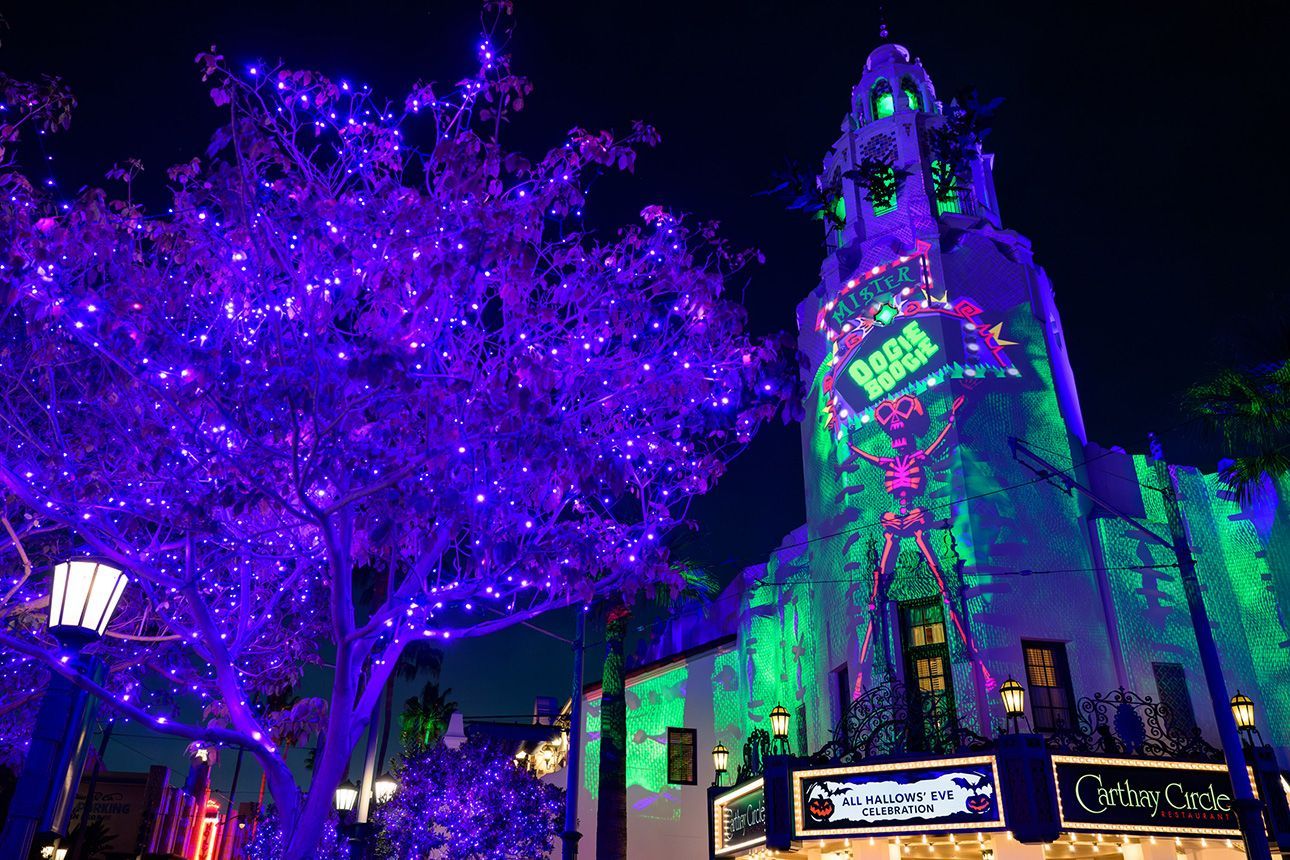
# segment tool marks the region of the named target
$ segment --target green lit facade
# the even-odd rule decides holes
[[[766,562],[738,575],[705,616],[684,616],[658,642],[652,663],[628,679],[629,836],[634,856],[707,857],[707,811],[703,789],[714,777],[708,752],[717,741],[730,749],[732,777],[745,741],[780,703],[792,713],[789,742],[799,756],[828,744],[840,716],[865,692],[890,681],[947,696],[962,727],[991,737],[1006,723],[998,686],[1011,676],[1027,687],[1027,721],[1037,731],[1088,696],[1123,688],[1168,704],[1172,720],[1218,740],[1175,557],[1107,506],[1167,533],[1162,462],[1088,442],[1052,286],[1024,236],[1003,227],[991,177],[994,157],[984,152],[958,166],[948,195],[932,143],[952,108],[939,102],[927,71],[900,46],[882,45],[869,56],[838,139],[824,159],[822,181],[841,190],[842,230],[829,223],[820,281],[798,306],[799,345],[809,373],[802,436],[807,518]],[[1211,474],[1180,469],[1180,497],[1229,689],[1247,692],[1256,702],[1259,730],[1285,766],[1290,737],[1290,508],[1273,498],[1243,509]],[[698,728],[699,788],[667,783],[667,727]],[[904,171],[892,207],[875,207],[851,176],[866,157]],[[583,809],[594,809],[599,713],[594,691],[586,703]],[[1067,491],[1028,467],[1039,459],[1092,492]]]

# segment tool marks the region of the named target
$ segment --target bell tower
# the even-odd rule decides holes
[[[854,695],[889,681],[939,697],[968,724],[986,729],[1001,670],[1020,661],[1017,623],[1052,611],[1050,592],[1021,585],[1023,570],[1092,569],[1081,502],[1039,485],[1012,455],[1012,439],[1043,446],[1074,468],[1083,461],[1084,429],[1051,285],[1026,238],[1002,225],[993,179],[994,157],[981,148],[990,109],[970,96],[944,103],[923,63],[902,46],[887,42],[867,55],[838,138],[823,160],[819,183],[827,201],[825,253],[818,284],[798,307],[799,345],[806,358],[803,451],[810,550],[804,566],[829,612],[826,659],[853,667]],[[1046,636],[1078,638],[1074,620],[1100,612],[1090,575],[1088,589],[1068,579],[1063,594],[1071,612],[1046,623]],[[1080,639],[1089,665],[1105,665],[1108,655],[1086,636]]]
[[[854,267],[867,249],[883,244],[892,249],[907,247],[916,238],[931,240],[938,234],[940,216],[957,214],[980,220],[997,229],[1001,227],[992,176],[993,156],[980,151],[975,141],[963,141],[968,150],[956,152],[958,164],[936,157],[951,141],[950,117],[960,108],[951,102],[948,115],[923,64],[902,45],[887,43],[869,53],[859,82],[851,91],[850,110],[842,121],[841,135],[824,160],[821,181],[834,200],[827,240],[830,258],[825,267],[825,279]]]

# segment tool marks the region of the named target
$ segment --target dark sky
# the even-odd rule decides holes
[[[921,58],[945,100],[965,85],[1006,100],[989,141],[1005,225],[1029,236],[1055,284],[1091,439],[1141,450],[1147,431],[1179,423],[1178,395],[1188,383],[1220,362],[1270,358],[1286,343],[1278,294],[1286,281],[1273,254],[1284,239],[1282,209],[1290,199],[1282,120],[1285,5],[1238,0],[1206,6],[1169,2],[887,2],[892,37]],[[794,306],[814,285],[822,254],[820,229],[755,194],[789,158],[814,167],[835,138],[865,57],[878,41],[876,2],[520,0],[513,51],[516,69],[536,84],[529,110],[511,129],[510,146],[533,154],[557,143],[570,126],[622,128],[638,117],[660,128],[664,145],[642,158],[635,178],[600,184],[590,206],[592,222],[609,229],[654,201],[722,221],[731,239],[763,249],[768,261],[740,284],[757,332],[794,328]],[[27,1],[0,5],[9,29],[0,33],[0,67],[17,76],[48,72],[65,76],[81,100],[70,135],[50,142],[54,175],[67,190],[95,181],[118,159],[140,156],[155,181],[169,164],[198,154],[220,117],[205,95],[191,57],[213,43],[234,62],[274,59],[363,82],[396,97],[417,78],[453,82],[471,67],[478,16],[474,2],[164,2],[60,3]],[[798,428],[768,429],[698,510],[704,532],[688,551],[725,574],[764,557],[803,517]],[[527,713],[535,694],[567,695],[568,652],[553,640],[523,629],[454,647],[444,673],[469,715]],[[1214,457],[1203,438],[1173,441],[1172,456],[1212,466]],[[567,637],[567,618],[538,621]],[[116,766],[135,754],[121,747]]]

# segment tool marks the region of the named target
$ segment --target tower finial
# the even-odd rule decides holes
[[[880,39],[885,40],[889,37],[889,32],[885,12],[885,7],[883,4],[879,4],[879,33]]]

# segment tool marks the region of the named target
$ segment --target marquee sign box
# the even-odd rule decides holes
[[[1063,830],[1088,830],[1190,836],[1240,836],[1230,777],[1224,765],[1184,762],[1068,756],[1054,755],[1052,759],[1057,789],[1060,822]]]
[[[742,852],[765,843],[767,835],[767,821],[764,779],[758,779],[713,799],[713,855],[720,857]]]
[[[792,780],[795,839],[841,836],[888,835],[945,831],[1003,829],[1004,821],[996,764],[992,755],[923,762],[909,762],[793,771]]]

